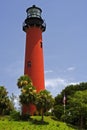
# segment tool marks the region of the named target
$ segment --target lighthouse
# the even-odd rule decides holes
[[[26,10],[27,16],[25,20],[24,19],[23,27],[23,31],[26,32],[26,38],[25,55],[25,59],[24,74],[29,76],[31,79],[37,91],[38,92],[45,89],[44,72],[44,62],[43,47],[42,32],[44,32],[46,29],[46,25],[43,19],[42,18],[41,13],[42,15],[42,10],[38,7],[34,5],[31,7],[30,7]]]

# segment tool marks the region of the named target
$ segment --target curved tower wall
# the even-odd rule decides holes
[[[26,40],[25,55],[25,59],[24,74],[29,76],[31,79],[33,83],[33,87],[34,85],[37,91],[38,92],[45,89],[44,72],[44,65],[43,50],[42,33],[43,32],[45,31],[46,27],[46,25],[44,21],[41,16],[42,10],[34,5],[33,6],[29,8],[26,10],[27,14],[27,18],[25,20],[23,24],[23,31],[27,32],[26,33]],[[22,108],[22,112],[23,114],[30,113],[28,114],[33,115],[36,110],[34,105],[23,105]]]

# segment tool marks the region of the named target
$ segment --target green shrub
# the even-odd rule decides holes
[[[26,121],[28,121],[30,119],[30,115],[28,114],[23,114],[25,115],[21,115],[21,120]]]
[[[16,111],[12,111],[10,114],[10,119],[15,121],[19,121],[21,118],[20,119],[21,115],[20,117],[20,112]]]
[[[51,116],[52,114],[52,113],[48,111],[49,112],[47,112],[43,115],[47,116]]]

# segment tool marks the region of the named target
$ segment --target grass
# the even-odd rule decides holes
[[[40,120],[41,117],[35,116],[33,116],[30,121],[11,121],[13,120],[10,121],[8,117],[1,117],[0,120],[0,130],[76,130],[76,129],[69,126],[65,123],[54,120],[50,117],[44,117],[44,121],[42,124]]]

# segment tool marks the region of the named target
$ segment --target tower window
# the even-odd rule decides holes
[[[27,64],[28,68],[32,67],[31,66],[31,61],[28,61]]]
[[[41,41],[40,43],[40,47],[42,48],[43,47],[43,43]]]

